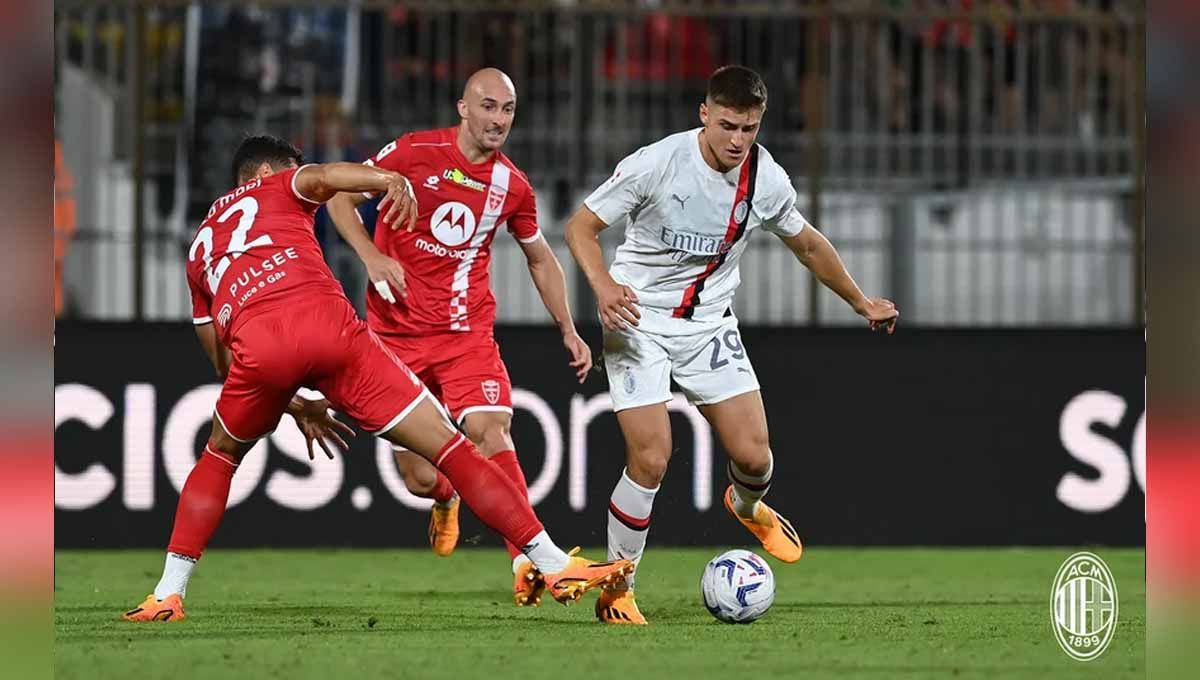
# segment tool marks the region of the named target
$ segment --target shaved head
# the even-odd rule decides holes
[[[464,87],[462,98],[466,100],[473,96],[481,100],[488,97],[494,98],[499,101],[510,100],[515,101],[515,88],[510,77],[499,69],[489,67],[478,70],[469,77]]]
[[[516,101],[515,87],[508,75],[496,68],[484,68],[474,73],[468,78],[457,106],[461,121],[459,132],[459,145],[466,156],[476,162],[489,156],[503,145],[507,138],[515,115]]]

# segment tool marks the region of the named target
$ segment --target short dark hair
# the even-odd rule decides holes
[[[241,184],[264,162],[269,163],[276,171],[294,161],[297,166],[303,164],[303,156],[300,150],[284,139],[270,135],[245,136],[235,152],[232,163],[233,184]]]
[[[737,65],[728,65],[719,68],[712,73],[708,82],[706,98],[710,102],[738,110],[744,110],[757,107],[765,107],[767,100],[767,88],[760,75],[748,67]]]

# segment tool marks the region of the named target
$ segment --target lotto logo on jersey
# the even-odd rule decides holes
[[[477,226],[476,217],[470,208],[461,202],[449,201],[438,206],[431,217],[430,222],[432,234],[439,242],[449,247],[456,247],[465,244],[474,236]]]

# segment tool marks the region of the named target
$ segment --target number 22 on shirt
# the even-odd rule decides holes
[[[251,248],[271,245],[273,241],[269,235],[264,234],[247,243],[247,238],[259,209],[258,201],[254,197],[248,196],[236,202],[223,212],[216,220],[217,225],[224,225],[236,214],[240,214],[236,228],[232,232],[229,243],[225,250],[225,255],[221,257],[214,268],[212,260],[214,249],[214,230],[212,226],[204,226],[197,234],[189,250],[189,261],[195,261],[198,250],[203,261],[208,285],[212,293],[216,294],[221,280],[233,260],[239,257]]]

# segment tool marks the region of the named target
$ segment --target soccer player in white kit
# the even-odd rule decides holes
[[[644,550],[653,501],[670,458],[672,442],[668,410],[671,377],[714,428],[729,456],[728,474],[731,484],[723,496],[726,509],[760,540],[767,551],[784,562],[796,562],[802,554],[801,540],[788,520],[761,501],[771,483],[773,461],[758,383],[732,311],[732,298],[740,280],[738,263],[752,232],[760,228],[778,236],[813,274],[864,317],[872,330],[894,331],[898,311],[890,300],[867,297],[850,276],[833,246],[795,209],[796,192],[787,174],[756,141],[768,94],[760,75],[743,66],[725,66],[712,73],[699,114],[703,127],[675,134],[636,151],[620,162],[612,176],[587,198],[565,227],[568,245],[595,293],[604,330],[603,354],[614,409],[627,444],[626,467],[612,494],[608,519],[608,556],[639,561]],[[626,588],[605,591],[597,602],[596,616],[605,623],[647,623],[634,601],[632,575]],[[626,217],[625,238],[610,269],[606,268],[597,233]]]

